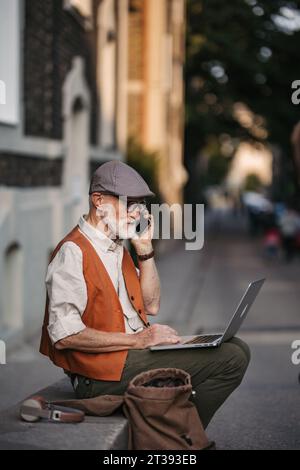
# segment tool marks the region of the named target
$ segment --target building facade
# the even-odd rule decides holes
[[[49,256],[58,241],[76,224],[79,215],[88,208],[88,185],[91,172],[102,162],[113,159],[123,159],[127,136],[126,82],[127,74],[127,56],[120,53],[127,40],[128,5],[126,0],[120,2],[113,0],[2,0],[0,20],[0,69],[1,91],[0,118],[0,338],[12,345],[22,337],[30,337],[39,329],[43,314],[45,295],[44,279]]]
[[[89,178],[94,169],[105,161],[113,159],[124,160],[128,136],[134,135],[143,145],[160,153],[159,178],[161,194],[167,202],[181,202],[182,185],[186,178],[182,163],[183,92],[182,69],[184,54],[184,0],[1,0],[0,31],[0,338],[12,346],[22,339],[30,338],[40,329],[45,301],[44,279],[49,256],[56,244],[77,222],[79,215],[87,211]]]
[[[163,200],[169,204],[182,203],[183,187],[187,179],[187,174],[183,164],[184,91],[183,71],[185,44],[185,0],[131,0],[129,4],[130,13],[129,17],[128,66],[128,135],[134,138],[146,149],[152,152],[157,152],[159,158],[158,177],[159,190]]]

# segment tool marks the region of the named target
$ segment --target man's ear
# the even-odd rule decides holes
[[[93,205],[94,205],[95,209],[99,208],[103,201],[103,195],[100,193],[92,193],[91,197]]]

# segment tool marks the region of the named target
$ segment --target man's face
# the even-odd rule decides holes
[[[112,195],[103,194],[102,197],[102,204],[97,208],[101,219],[109,228],[113,238],[130,239],[134,236],[136,230],[136,226],[140,220],[141,212],[145,207],[145,201],[140,199],[134,198],[117,197]]]

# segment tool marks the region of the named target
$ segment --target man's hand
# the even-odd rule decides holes
[[[146,313],[150,315],[157,315],[160,304],[160,287],[159,276],[156,267],[154,257],[152,257],[146,260],[140,260],[138,257],[139,273],[139,277],[142,293]],[[153,215],[149,214],[149,212],[144,211],[143,216],[149,220],[150,224],[146,230],[140,236],[136,236],[131,239],[131,242],[135,249],[137,256],[152,254],[153,250],[152,241],[154,226]]]
[[[143,213],[144,218],[149,220],[149,226],[140,235],[136,234],[135,234],[131,240],[131,242],[135,250],[138,255],[142,255],[150,253],[153,249],[152,242],[154,231],[154,220],[153,215],[149,214],[148,210],[145,210]]]
[[[146,349],[152,346],[161,345],[168,345],[180,343],[181,339],[176,331],[167,325],[155,324],[145,329],[141,332],[136,334],[137,338],[137,343],[138,349]]]

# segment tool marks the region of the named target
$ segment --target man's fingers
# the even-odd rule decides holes
[[[175,341],[180,341],[180,339],[181,339],[179,335],[175,333],[173,333],[167,332],[169,333],[160,334],[162,335],[158,334],[159,338],[160,337],[164,339],[164,340]]]
[[[154,332],[153,339],[155,344],[176,344],[181,342],[181,339],[176,330],[166,325],[157,324],[153,324],[150,328],[152,328],[153,334]]]
[[[172,343],[176,344],[181,342],[181,338],[178,336],[176,336],[172,338]]]
[[[178,335],[177,331],[172,328],[168,326],[165,326],[167,332],[170,332],[168,333]]]
[[[165,338],[161,338],[161,342],[165,344],[167,343],[168,344],[176,344],[180,342],[181,341],[180,337],[179,337],[175,335],[171,335],[167,336]]]
[[[154,326],[158,329],[165,332],[172,334],[174,334],[178,335],[178,332],[172,328],[167,325],[156,324],[152,325]]]

